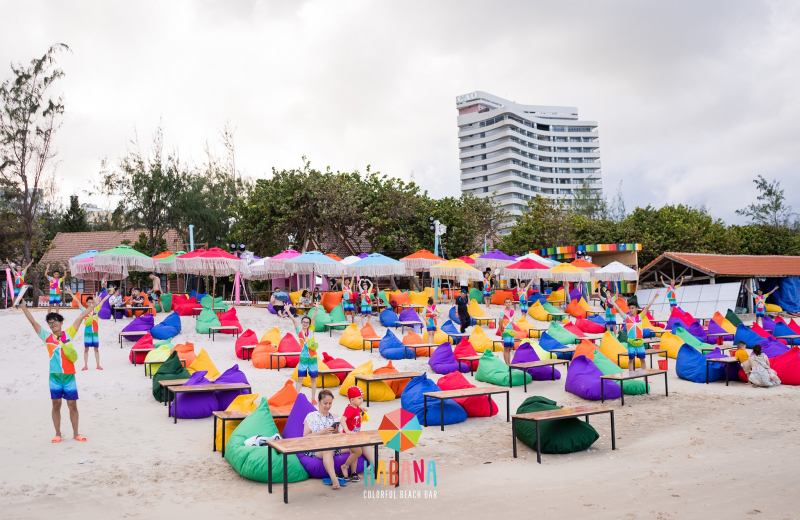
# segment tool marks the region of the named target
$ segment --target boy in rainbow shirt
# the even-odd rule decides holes
[[[311,400],[312,404],[316,404],[316,380],[318,376],[318,362],[317,353],[318,345],[317,341],[313,336],[312,326],[319,308],[319,303],[315,303],[312,311],[301,319],[299,327],[293,315],[287,315],[293,324],[299,340],[302,346],[297,367],[296,389],[299,393],[302,387],[302,381],[305,377],[309,377],[311,389]]]
[[[13,287],[14,299],[17,299],[22,289],[25,285],[25,277],[28,270],[34,261],[32,260],[24,267],[20,269],[20,266],[17,265],[6,259],[6,262],[9,266],[12,272],[13,280]]]
[[[75,370],[74,363],[77,359],[78,355],[71,342],[76,335],[78,328],[88,313],[87,309],[78,316],[71,326],[63,330],[63,317],[60,313],[50,312],[46,315],[47,328],[41,326],[33,317],[27,307],[17,305],[23,312],[35,331],[46,345],[49,357],[49,383],[52,406],[52,418],[55,430],[55,435],[51,440],[52,444],[62,442],[61,423],[61,410],[62,400],[66,400],[73,431],[73,439],[79,442],[84,442],[88,439],[78,432],[79,417],[77,405],[78,394],[75,378]]]
[[[45,269],[45,276],[48,281],[49,287],[49,301],[48,310],[53,307],[60,307],[62,299],[63,278],[58,270],[54,271],[52,277],[48,275],[50,265],[48,264]]]
[[[84,365],[81,371],[87,371],[88,367],[89,349],[93,347],[96,366],[96,370],[104,370],[100,364],[99,347],[99,319],[97,314],[102,306],[114,293],[114,288],[109,288],[105,297],[101,299],[99,303],[95,305],[95,297],[87,295],[85,307],[79,298],[76,303],[82,312],[89,311],[84,320]],[[65,291],[74,298],[76,297],[68,286]]]

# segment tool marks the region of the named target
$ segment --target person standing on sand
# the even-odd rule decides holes
[[[84,442],[88,439],[79,433],[79,415],[77,405],[78,393],[75,378],[75,370],[74,363],[79,357],[71,342],[77,334],[78,328],[89,312],[88,308],[81,313],[67,330],[62,330],[64,319],[60,313],[50,312],[46,315],[47,328],[42,327],[33,317],[27,307],[18,305],[37,334],[46,345],[49,357],[49,382],[52,405],[52,419],[55,430],[55,435],[51,440],[52,444],[62,442],[61,423],[61,414],[62,400],[66,400],[73,432],[73,439],[79,442]]]
[[[470,324],[471,319],[469,314],[468,307],[469,300],[468,295],[468,291],[466,287],[461,287],[461,294],[456,298],[455,303],[460,324],[460,330],[461,334],[465,333],[467,328]]]

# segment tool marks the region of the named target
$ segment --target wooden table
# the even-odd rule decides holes
[[[723,357],[719,358],[706,358],[706,374],[705,383],[709,385],[709,368],[711,363],[718,363],[722,364],[725,368],[725,378],[726,386],[729,386],[729,377],[728,373],[727,366],[731,364],[738,363],[738,359],[734,357]]]
[[[285,439],[270,439],[266,441],[268,446],[268,493],[272,493],[273,476],[272,465],[273,450],[283,457],[283,502],[288,504],[288,455],[308,452],[342,450],[361,447],[361,448],[374,447],[374,474],[377,479],[379,455],[378,448],[384,442],[376,429],[345,434],[333,434]],[[394,458],[399,469],[399,462],[400,452],[394,451]],[[395,487],[400,486],[398,477]]]
[[[464,338],[464,337],[468,338],[470,334],[465,332],[465,333],[447,333],[448,339],[451,343],[451,344],[455,344],[458,343],[454,340],[458,339],[459,340]]]
[[[136,354],[138,353],[145,352],[149,352],[155,349],[151,348],[140,348],[132,347],[131,350],[132,356],[131,354],[132,363],[135,367],[137,365],[136,360]]]
[[[552,380],[555,381],[555,367],[558,365],[569,365],[569,361],[561,359],[549,359],[545,360],[525,362],[511,363],[509,366],[509,387],[512,387],[512,369],[522,370],[526,375],[528,369],[533,368],[550,366],[552,370]],[[523,378],[524,393],[527,393],[527,377]]]
[[[153,377],[152,365],[157,365],[155,364],[161,365],[166,361],[146,361],[142,364],[144,365],[145,375],[151,378]],[[186,361],[181,359],[180,362],[185,369],[186,365]]]
[[[716,344],[718,345],[722,345],[723,343],[723,338],[726,336],[733,336],[734,334],[726,332],[718,332],[716,333],[706,333],[707,337],[716,338]]]
[[[554,358],[554,354],[562,353],[563,354],[574,354],[577,348],[573,346],[574,347],[566,347],[554,349],[548,351],[550,355],[551,359]]]
[[[503,340],[494,340],[493,339],[492,344],[493,350],[497,344],[501,348],[505,348]],[[514,347],[512,348],[516,349],[519,345],[521,340],[520,340],[516,338],[514,340]]]
[[[541,464],[541,444],[539,423],[550,421],[584,417],[588,424],[590,415],[609,413],[610,415],[612,450],[616,449],[615,429],[614,410],[608,407],[601,407],[588,405],[571,407],[518,414],[511,417],[512,435],[513,457],[517,459],[517,448],[516,421],[531,421],[535,423],[536,427],[536,443],[537,463]]]
[[[534,325],[535,326],[531,326],[528,330],[528,338],[540,337],[542,332],[544,332],[550,328],[546,326]],[[534,332],[538,332],[538,335],[534,336]]]
[[[414,309],[415,312],[420,313],[418,312],[426,307],[424,305],[414,304],[402,304],[398,307],[405,309],[409,308]]]
[[[649,356],[650,364],[650,368],[653,368],[653,356],[667,353],[666,349],[649,348],[645,350],[645,354]],[[628,357],[628,353],[621,353],[617,355],[617,365],[621,365],[621,358]],[[664,358],[668,361],[669,357],[665,355]]]
[[[787,334],[785,335],[773,336],[777,339],[793,340],[800,339],[800,334]]]
[[[371,354],[372,353],[376,342],[379,344],[382,338],[378,337],[373,337],[375,338],[363,338],[362,341],[362,351],[366,350],[367,346],[368,343],[369,345],[369,349]]]
[[[115,322],[117,321],[116,315],[117,311],[126,311],[124,312],[131,311],[135,316],[135,312],[140,310],[144,311],[151,310],[154,308],[151,306],[116,306],[112,308],[112,316]]]
[[[252,360],[252,355],[256,345],[246,345],[248,346],[243,346],[241,347],[242,353],[242,359],[247,360]]]
[[[344,322],[335,322],[327,323],[326,322],[325,327],[329,332],[329,337],[332,337],[332,331],[337,327],[346,327],[350,325],[350,323],[346,321],[342,321]]]
[[[406,327],[413,328],[418,326],[418,327],[422,328],[423,324],[421,321],[396,321],[396,327],[400,327],[401,334],[403,333]]]
[[[505,393],[507,400],[506,406],[507,416],[507,422],[510,421],[510,392],[508,388],[491,385],[485,385],[476,387],[441,391],[425,392],[423,395],[423,422],[425,427],[427,427],[427,398],[440,400],[440,425],[441,431],[444,431],[444,401],[448,399],[472,397],[487,395],[490,411],[492,402],[491,395]]]
[[[178,386],[182,385],[188,381],[188,378],[180,378],[182,379],[163,380],[159,381],[159,384],[164,391],[166,392],[169,387],[174,386]],[[165,399],[163,403],[166,407],[168,404],[168,400]],[[168,418],[169,416],[169,408],[168,410]]]
[[[475,375],[472,367],[473,365],[472,361],[479,361],[482,357],[482,355],[474,355],[472,356],[464,356],[456,358],[459,363],[459,367],[462,361],[467,362],[470,370],[471,376]]]
[[[435,343],[422,343],[420,344],[404,345],[408,348],[414,350],[414,359],[417,359],[417,349],[427,349],[429,358],[431,354],[431,349],[440,346]]]
[[[203,309],[203,307],[199,306],[197,307],[193,307],[192,310],[192,315],[196,320],[201,313]]]
[[[364,381],[366,388],[366,403],[369,408],[370,401],[370,385],[372,382],[404,379],[409,379],[420,376],[424,372],[410,372],[383,373],[375,374],[360,374],[355,376],[354,382],[357,387],[359,381]]]
[[[226,422],[234,420],[242,420],[249,416],[252,412],[234,411],[215,411],[212,413],[214,418],[213,425],[212,448],[212,452],[216,452],[217,420],[215,419],[220,419],[222,440],[220,453],[223,458],[225,454],[226,442]],[[278,418],[288,418],[289,414],[270,407],[270,412],[273,419]]]
[[[270,353],[270,370],[275,368],[279,371],[281,367],[280,366],[279,358],[284,357],[292,357],[296,356],[299,357],[300,353],[299,351],[297,352],[274,352]],[[277,363],[277,367],[273,367],[273,361],[274,357],[278,359]]]
[[[709,347],[705,347],[700,349],[701,353],[705,354],[709,352],[711,352],[717,349],[718,349],[723,353],[728,350],[735,350],[737,347],[734,345],[726,346],[722,346],[716,345],[718,346]]]
[[[137,336],[140,338],[150,333],[150,331],[129,331],[127,332],[120,332],[119,336],[119,340],[120,348],[122,348],[123,344],[123,339],[134,342],[137,340],[132,340],[124,336]]]
[[[668,383],[667,370],[653,369],[639,369],[632,373],[628,371],[612,374],[600,376],[601,384],[601,402],[604,402],[605,394],[603,380],[617,381],[620,383],[621,397],[621,403],[624,407],[624,381],[640,378],[645,379],[646,391],[649,394],[648,378],[663,374],[665,382],[665,394],[668,398]]]
[[[497,318],[494,318],[486,316],[482,316],[480,317],[473,317],[471,318],[475,320],[476,325],[480,325],[482,323],[486,323],[487,325],[491,322],[491,327],[493,328],[497,327]]]
[[[172,415],[174,419],[174,423],[177,423],[178,405],[177,394],[184,393],[204,393],[220,391],[239,390],[251,390],[251,385],[247,383],[212,383],[201,385],[189,385],[165,386],[165,390],[167,391],[168,413]],[[174,413],[172,413],[169,404],[174,404]]]
[[[209,336],[214,342],[216,333],[226,333],[226,331],[232,331],[230,333],[235,335],[238,340],[240,333],[239,326],[229,325],[223,326],[213,326],[209,327]]]
[[[318,370],[318,374],[321,379],[321,389],[325,389],[325,380],[324,376],[327,375],[342,373],[348,374],[354,370],[353,368],[331,368],[325,369]],[[338,384],[335,386],[339,386]],[[338,376],[337,379],[338,382]]]
[[[584,339],[595,342],[600,340],[604,337],[604,333],[585,333],[581,336],[579,336],[579,339]]]

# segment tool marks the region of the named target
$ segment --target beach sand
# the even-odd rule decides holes
[[[504,421],[505,396],[496,396],[501,415],[490,418],[474,418],[440,431],[438,427],[425,429],[418,446],[401,454],[404,459],[436,460],[437,486],[413,485],[401,489],[419,491],[420,496],[366,497],[361,482],[335,492],[315,479],[289,485],[289,505],[283,504],[280,485],[269,496],[266,484],[245,481],[212,449],[212,419],[180,420],[176,426],[151,395],[151,380],[128,362],[129,342],[120,350],[116,335],[127,322],[101,321],[101,352],[104,371],[77,372],[82,433],[90,438],[86,444],[74,442],[64,406],[62,426],[66,441],[52,446],[46,352],[20,311],[0,311],[0,328],[3,332],[0,438],[0,519],[162,518],[174,513],[179,518],[362,518],[413,515],[419,518],[465,518],[506,517],[624,519],[747,518],[791,519],[800,517],[800,503],[794,493],[800,474],[800,388],[757,389],[738,382],[703,385],[679,380],[674,374],[674,360],[670,360],[669,397],[664,397],[663,378],[655,378],[650,396],[629,396],[624,407],[615,401],[617,450],[612,452],[608,416],[592,418],[601,438],[587,451],[569,455],[544,455],[542,465],[536,463],[535,452],[520,443],[520,458],[512,459],[510,424]],[[291,371],[260,370],[234,357],[234,338],[218,335],[215,342],[194,333],[194,318],[183,317],[184,332],[175,342],[191,341],[208,350],[220,371],[236,363],[245,371],[255,391],[267,397],[280,388]],[[387,363],[378,355],[349,350],[337,344],[339,332],[317,335],[321,350],[356,364],[371,358],[377,367]],[[290,322],[271,316],[263,309],[239,307],[241,323],[260,334],[275,324],[288,331]],[[529,384],[527,395],[543,395],[565,405],[584,402],[564,390],[564,380]],[[372,404],[366,429],[376,429],[383,414],[399,407],[399,401]],[[426,370],[427,359],[394,361],[399,370]],[[525,398],[521,386],[511,390],[512,413]],[[337,392],[333,412],[340,415],[346,403]],[[67,322],[75,318],[77,310],[65,310]],[[82,362],[82,336],[76,343]],[[43,321],[44,311],[35,311],[35,316]],[[392,454],[382,448],[382,459]]]

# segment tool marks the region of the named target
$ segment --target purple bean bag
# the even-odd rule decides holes
[[[708,322],[707,331],[709,334],[726,333],[725,329],[724,329],[718,324],[712,320]],[[722,336],[723,341],[733,341],[733,334],[729,334],[731,335]],[[709,342],[714,343],[713,340]],[[713,338],[709,338],[710,341]]]
[[[154,318],[152,314],[143,314],[143,315],[134,319],[122,329],[122,336],[130,340],[137,340],[140,336],[136,335],[130,336],[125,335],[126,332],[150,331],[154,325]]]
[[[406,308],[401,311],[399,315],[399,321],[405,321],[414,322],[414,321],[422,323],[420,318],[418,314],[414,310],[410,308]]]
[[[773,319],[768,316],[764,316],[762,319],[762,328],[768,332],[773,333],[776,327],[776,323]]]
[[[600,400],[601,396],[601,391],[600,386],[601,382],[600,377],[603,373],[594,363],[594,362],[586,357],[581,355],[572,360],[567,370],[567,374],[565,384],[565,390],[587,400]],[[618,383],[604,380],[604,395],[605,399],[619,399],[621,396],[621,390]]]
[[[573,288],[569,293],[570,300],[580,300],[583,296],[582,292],[579,288],[575,287],[573,287]]]
[[[267,308],[268,312],[274,315],[277,315],[277,312],[273,305],[270,303],[268,303]]]
[[[406,410],[417,415],[420,424],[425,424],[423,396],[424,392],[432,392],[442,390],[424,374],[412,379],[406,386],[401,395],[401,407]],[[427,399],[427,422],[428,426],[440,425],[443,410],[444,424],[448,425],[462,422],[467,419],[467,413],[458,403],[451,399]]]
[[[413,351],[405,346],[402,342],[392,331],[387,329],[385,336],[380,340],[379,347],[379,353],[386,359],[394,360],[405,359],[413,359],[415,356]]]
[[[215,381],[215,383],[249,383],[249,382],[245,374],[239,369],[238,364],[234,364],[234,365],[221,374]],[[219,410],[225,410],[238,395],[251,393],[251,391],[246,389],[242,389],[240,390],[233,390],[219,391],[215,392],[218,402]]]
[[[764,339],[761,344],[762,352],[769,358],[773,358],[785,353],[789,351],[790,347],[777,340],[773,339]]]
[[[685,343],[679,350],[676,360],[676,373],[679,378],[697,383],[705,383],[706,379],[706,358],[718,358],[723,356],[718,348],[704,355],[698,350]],[[708,381],[712,382],[724,379],[725,375],[725,366],[718,363],[713,363],[708,366]],[[738,364],[736,364],[736,375],[732,379],[738,379]]]
[[[512,363],[519,363],[536,361],[540,360],[532,346],[527,341],[518,347],[512,359]],[[527,369],[527,371],[534,380],[540,381],[556,379],[557,380],[561,378],[561,373],[557,368],[554,373],[552,367],[535,367]]]
[[[102,304],[98,313],[98,317],[103,320],[107,320],[111,318],[111,307],[109,301],[105,300]],[[98,297],[102,300],[106,296],[107,292],[104,288]]]
[[[175,397],[176,402],[170,404],[170,412],[171,416],[175,416],[175,407],[177,403],[177,417],[183,419],[192,419],[210,417],[214,411],[222,409],[218,405],[218,401],[214,392],[203,392],[201,393],[191,393],[177,394]],[[191,375],[184,385],[207,385],[212,383],[205,376],[208,371],[198,371]]]
[[[151,335],[156,339],[167,340],[177,336],[181,331],[181,321],[180,317],[177,313],[173,312],[166,317],[158,324],[152,327],[150,331]]]
[[[686,330],[693,336],[702,342],[707,343],[708,338],[706,332],[702,326],[699,322],[695,321],[690,325],[686,327]]]
[[[434,350],[429,360],[429,364],[433,371],[438,374],[447,374],[458,371],[464,372],[468,372],[469,368],[468,364],[458,363],[453,352],[451,344],[448,342],[442,344]]]
[[[298,396],[291,410],[283,431],[283,438],[295,438],[303,436],[305,417],[316,409],[309,401],[305,395],[301,393]],[[328,476],[321,458],[304,454],[298,454],[298,459],[310,477],[320,479]],[[345,452],[334,456],[335,469],[339,475],[341,471],[341,467],[348,457],[348,453]],[[364,458],[360,456],[357,465],[358,471],[363,472]],[[370,447],[364,449],[374,449]]]

